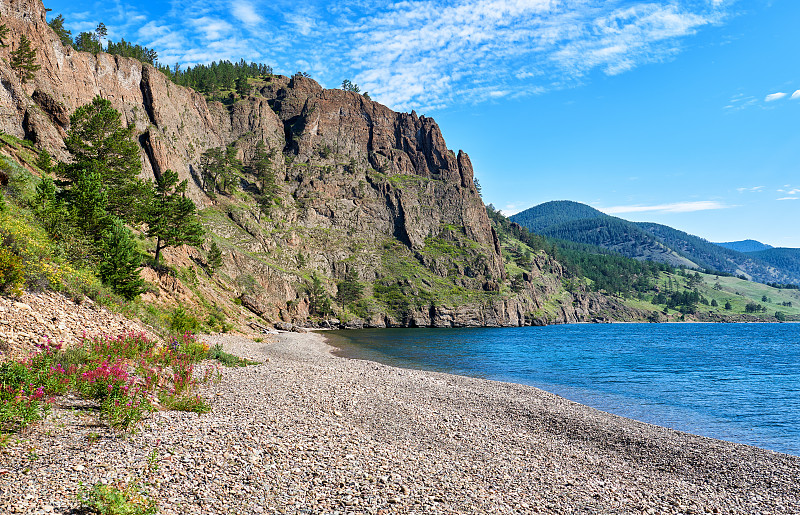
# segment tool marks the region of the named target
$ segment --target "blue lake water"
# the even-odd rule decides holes
[[[751,445],[800,456],[800,324],[581,324],[540,327],[461,329],[389,329],[327,332],[342,355],[408,368],[424,369],[535,386],[608,412],[688,432]]]

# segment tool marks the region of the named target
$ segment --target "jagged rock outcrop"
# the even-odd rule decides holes
[[[223,266],[214,280],[193,286],[177,277],[145,273],[157,291],[147,294],[148,301],[186,303],[199,296],[198,305],[218,304],[224,291],[253,314],[268,321],[306,322],[310,307],[305,287],[313,274],[320,274],[331,297],[336,293],[336,282],[354,271],[377,302],[363,306],[363,325],[416,325],[435,326],[518,325],[586,321],[605,309],[599,297],[566,294],[561,287],[557,263],[536,263],[522,292],[510,295],[499,239],[491,225],[474,181],[472,165],[467,153],[449,151],[436,121],[414,113],[397,113],[352,91],[327,90],[306,76],[274,77],[260,84],[252,96],[228,106],[206,100],[200,93],[174,84],[154,67],[132,59],[101,53],[94,55],[65,47],[47,25],[42,0],[0,0],[0,16],[10,30],[11,46],[0,50],[0,131],[28,139],[60,159],[68,159],[63,142],[72,112],[98,95],[107,98],[135,130],[142,152],[142,176],[152,178],[171,168],[190,183],[189,194],[203,208],[207,230],[223,250]],[[206,149],[234,144],[242,161],[250,162],[260,141],[273,153],[272,163],[278,185],[278,201],[263,214],[246,191],[255,190],[255,176],[242,175],[238,194],[211,199],[200,188],[200,156]],[[9,54],[24,33],[31,42],[41,68],[27,84],[8,65]],[[203,262],[203,252],[189,254],[179,249],[168,249],[164,256],[176,266],[190,268]],[[379,311],[393,302],[403,305],[393,313]]]
[[[197,174],[201,153],[207,149],[238,141],[244,152],[256,144],[254,135],[269,142],[276,148],[283,148],[283,128],[274,113],[261,102],[248,103],[230,111],[220,103],[207,103],[204,97],[190,89],[177,86],[152,66],[133,59],[101,53],[94,55],[64,45],[46,23],[44,6],[40,0],[3,0],[0,4],[0,14],[10,30],[10,46],[0,50],[0,131],[31,140],[60,159],[67,159],[63,139],[69,124],[69,116],[77,107],[89,103],[97,94],[110,100],[114,108],[121,112],[124,123],[135,126],[142,149],[143,176],[151,178],[167,169],[175,170],[181,179],[189,179],[191,196],[197,203],[208,204],[208,198],[199,191]],[[10,52],[15,48],[23,34],[30,40],[41,68],[29,83],[21,83],[18,74],[8,64]]]

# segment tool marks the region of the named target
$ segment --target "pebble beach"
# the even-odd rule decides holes
[[[224,368],[219,382],[205,385],[199,393],[211,401],[212,411],[207,414],[162,411],[150,415],[133,434],[116,434],[96,421],[79,399],[62,399],[48,417],[0,451],[0,513],[78,513],[76,495],[82,484],[134,482],[157,502],[162,514],[354,513],[800,513],[800,457],[692,435],[607,414],[532,387],[423,371],[400,369],[372,362],[336,357],[320,333],[280,333],[258,342],[238,334],[203,337],[211,344],[222,343],[226,351],[261,363],[243,368]]]

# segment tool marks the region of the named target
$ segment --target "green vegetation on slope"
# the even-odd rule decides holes
[[[771,246],[751,239],[732,242],[718,242],[714,244],[743,253],[755,252],[772,248]]]
[[[764,283],[789,283],[800,284],[800,267],[790,248],[783,252],[764,251],[743,253],[663,225],[644,222],[631,222],[604,214],[589,206],[571,201],[555,201],[539,205],[512,216],[512,220],[543,236],[605,248],[629,257],[666,263],[673,266],[693,268],[727,274],[747,276]]]
[[[511,220],[538,234],[551,238],[583,244],[596,246],[611,250],[631,258],[651,260],[677,266],[696,266],[693,262],[675,253],[646,231],[629,221],[607,215],[589,206],[572,201],[554,201],[539,205],[512,216]]]

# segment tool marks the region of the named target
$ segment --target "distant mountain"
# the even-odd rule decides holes
[[[771,248],[764,250],[755,252],[751,252],[747,254],[767,264],[776,270],[784,272],[789,279],[777,280],[775,282],[798,284],[797,278],[800,278],[800,249],[794,248]]]
[[[612,218],[596,209],[578,202],[562,200],[547,202],[528,209],[509,217],[512,221],[536,233],[541,234],[548,228],[561,224],[585,219]]]
[[[719,246],[704,239],[664,225],[647,222],[637,222],[636,225],[651,234],[667,246],[680,254],[688,257],[699,266],[706,269],[720,271],[737,275],[747,275],[746,270],[741,266],[745,263],[749,263],[754,260],[739,252]],[[749,264],[747,268],[753,268],[753,264]]]
[[[772,246],[750,239],[740,241],[715,243],[715,244],[738,252],[747,253],[762,251],[773,248]]]
[[[552,201],[531,208],[510,217],[511,220],[542,236],[601,247],[635,259],[643,259],[692,268],[702,268],[737,275],[743,275],[765,284],[770,282],[800,284],[800,249],[774,249],[751,240],[753,244],[761,245],[767,248],[757,251],[741,252],[660,224],[645,222],[632,222],[605,214],[587,205],[570,201]]]
[[[655,261],[683,267],[698,268],[698,265],[686,257],[676,253],[664,245],[655,237],[632,222],[605,214],[587,205],[571,201],[552,201],[528,209],[510,217],[511,220],[535,233],[552,238],[601,247],[635,259]]]

